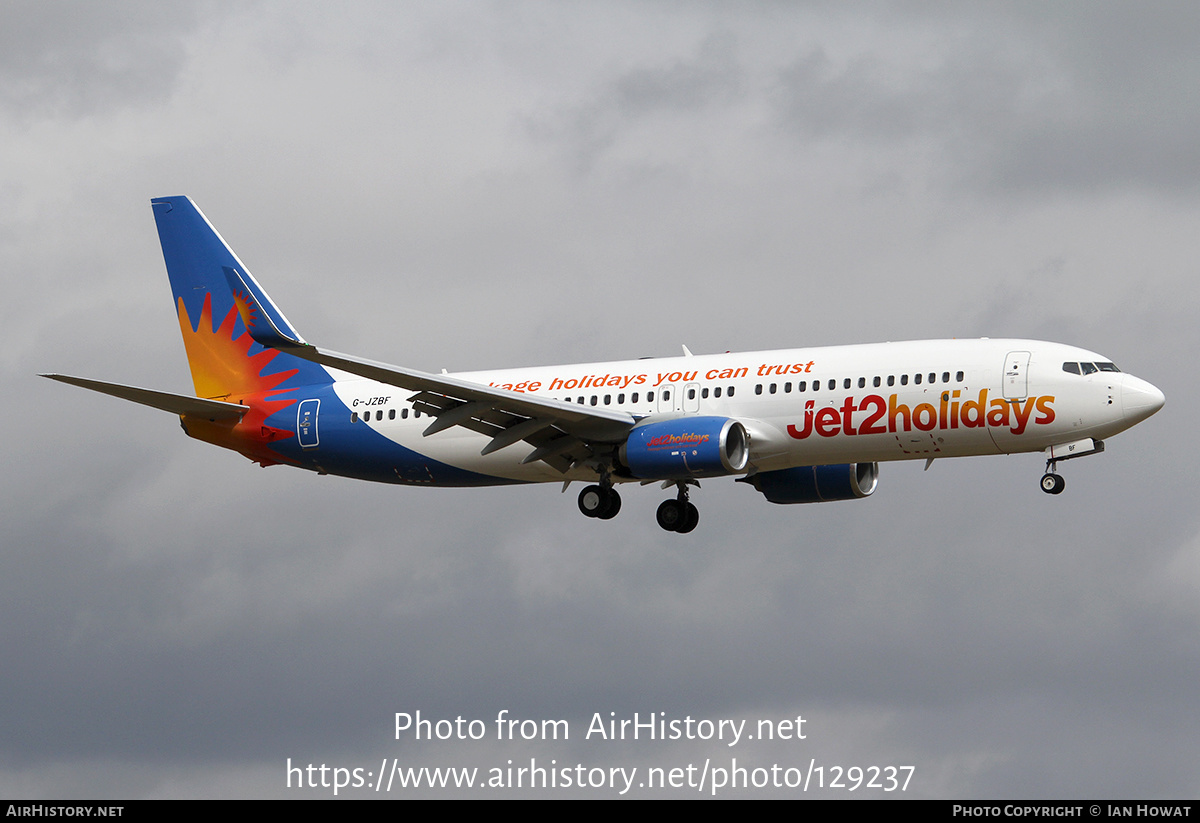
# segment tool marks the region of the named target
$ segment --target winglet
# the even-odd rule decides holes
[[[225,266],[223,270],[244,325],[254,341],[268,348],[290,348],[307,345],[258,284],[248,273],[243,274],[233,267]]]

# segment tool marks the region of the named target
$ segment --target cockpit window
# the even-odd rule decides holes
[[[1079,375],[1086,375],[1098,372],[1106,372],[1119,373],[1120,369],[1112,362],[1099,362],[1093,363],[1085,362],[1081,363],[1071,362],[1064,362],[1063,369],[1066,372]]]

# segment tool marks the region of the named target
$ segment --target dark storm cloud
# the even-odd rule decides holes
[[[590,93],[583,107],[574,102],[547,119],[547,113],[540,114],[530,125],[533,135],[545,138],[567,137],[566,147],[577,153],[577,169],[586,171],[632,128],[658,117],[695,116],[734,104],[743,87],[744,79],[735,36],[727,31],[710,35],[687,54],[670,58],[660,56],[625,70]]]
[[[714,35],[701,44],[693,59],[675,61],[666,66],[644,67],[631,70],[613,82],[614,97],[619,109],[631,116],[640,116],[659,111],[700,109],[733,98],[741,88],[739,67],[736,62],[736,44],[731,34],[720,36]]]
[[[68,0],[19,0],[5,4],[0,32],[0,104],[21,117],[50,114],[77,117],[123,105],[163,101],[185,61],[183,35],[196,24],[201,9],[196,4],[143,2],[91,3]]]
[[[940,172],[952,181],[998,193],[1110,190],[1132,188],[1193,192],[1200,183],[1200,112],[1194,104],[1195,78],[1200,62],[1193,45],[1200,30],[1200,11],[1185,5],[1158,8],[1158,15],[1128,4],[991,5],[942,8],[936,16],[906,15],[893,8],[885,18],[904,35],[925,37],[929,49],[915,62],[884,53],[857,53],[833,57],[821,46],[809,47],[778,74],[777,104],[783,122],[807,138],[856,140],[877,145],[898,140],[930,146],[932,164],[949,166]]]

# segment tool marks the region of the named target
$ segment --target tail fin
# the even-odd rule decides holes
[[[256,344],[247,329],[263,321],[283,339],[301,343],[302,339],[218,233],[188,197],[178,196],[151,200],[197,397],[224,399],[240,394],[257,394],[304,384],[329,382],[330,378],[322,367]]]

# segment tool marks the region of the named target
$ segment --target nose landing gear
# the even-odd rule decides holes
[[[1057,462],[1064,460],[1074,459],[1104,452],[1105,448],[1104,440],[1088,439],[1053,446],[1046,450],[1051,455],[1046,464],[1046,472],[1040,480],[1040,486],[1045,493],[1057,495],[1062,493],[1065,487],[1065,479],[1057,474]]]
[[[1054,473],[1054,467],[1048,464],[1047,471],[1042,477],[1040,483],[1042,490],[1046,493],[1056,495],[1062,493],[1065,488],[1065,479],[1060,475]]]

